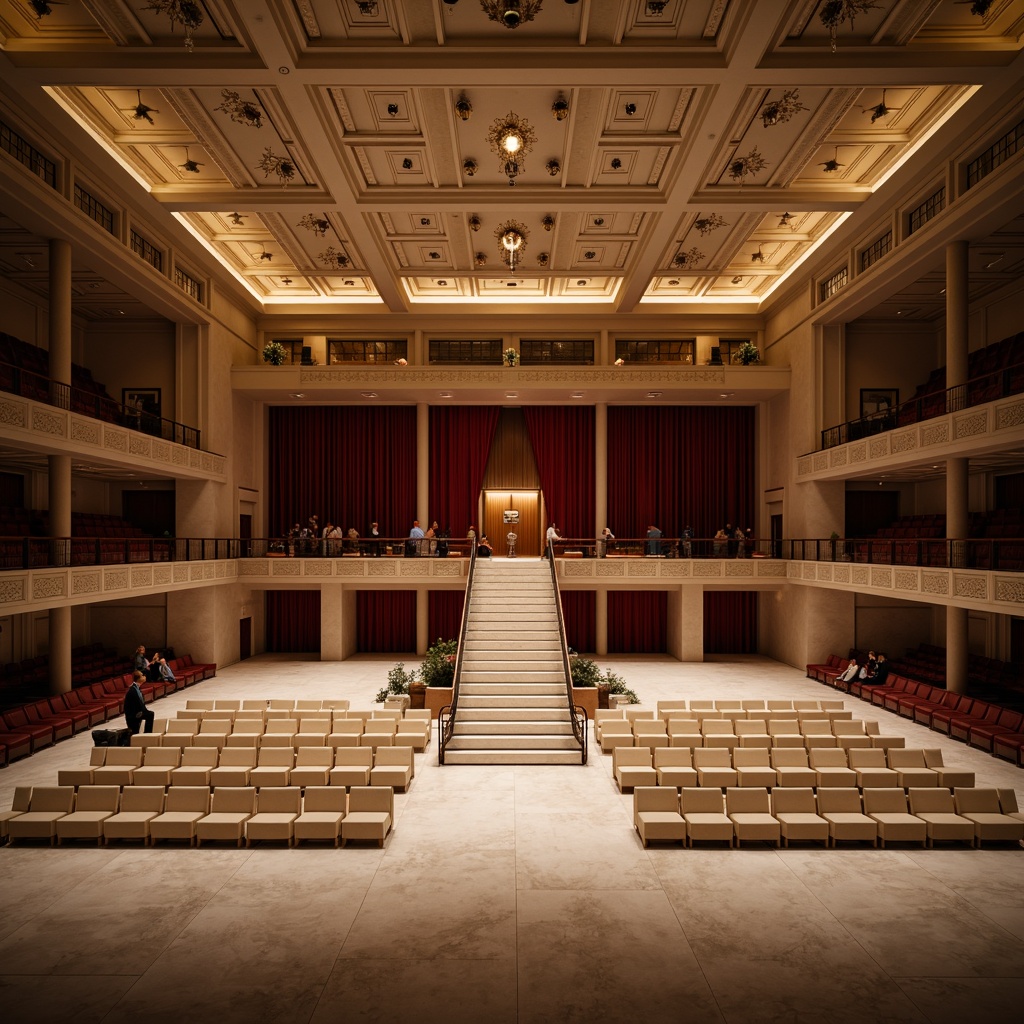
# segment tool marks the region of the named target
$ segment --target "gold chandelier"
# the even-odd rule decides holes
[[[542,7],[542,0],[480,0],[481,7],[488,18],[510,29],[515,29],[523,22],[532,20]]]
[[[510,111],[507,115],[494,121],[488,132],[489,145],[499,158],[499,169],[507,175],[510,187],[515,184],[515,178],[525,168],[525,157],[532,149],[536,141],[536,134],[532,126],[525,119]]]
[[[514,274],[517,265],[521,264],[527,243],[528,231],[524,225],[514,220],[508,220],[500,225],[495,231],[495,236],[499,241],[499,252],[501,260],[509,267],[510,272]]]

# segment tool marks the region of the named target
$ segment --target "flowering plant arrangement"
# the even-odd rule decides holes
[[[510,347],[503,351],[503,361],[506,366],[516,366],[519,360],[519,353],[515,348]]]
[[[621,367],[621,366],[625,365],[625,358],[619,357],[614,361],[614,365]]]
[[[759,349],[750,341],[746,341],[737,349],[737,357],[743,365],[749,365],[752,363],[757,363],[760,359]]]
[[[402,366],[403,367],[408,365],[407,359],[403,358],[399,358],[394,360],[394,364],[398,366]]]
[[[277,341],[270,341],[265,344],[262,353],[264,361],[272,365],[278,366],[284,364],[287,354],[284,345]]]

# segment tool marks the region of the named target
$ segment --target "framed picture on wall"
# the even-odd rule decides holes
[[[158,421],[161,416],[161,388],[122,388],[122,402],[132,426],[147,422],[152,423]]]
[[[885,417],[891,414],[898,404],[899,400],[899,388],[862,388],[860,392],[860,418],[867,418]]]

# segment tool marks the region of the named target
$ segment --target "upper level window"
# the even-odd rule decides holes
[[[202,302],[202,283],[190,275],[180,268],[175,268],[175,283],[187,294],[198,302]]]
[[[162,270],[162,253],[139,233],[132,229],[130,233],[130,241],[132,250],[145,261],[158,270]]]
[[[975,159],[967,164],[966,173],[966,188],[970,188],[992,172],[1006,160],[1017,153],[1024,143],[1024,120],[1019,122]]]
[[[910,211],[908,218],[908,234],[912,234],[940,212],[945,206],[945,185],[938,189],[916,208]]]
[[[0,149],[9,154],[48,184],[52,188],[56,188],[56,165],[5,122],[0,121]]]
[[[594,361],[594,343],[592,339],[580,340],[534,340],[520,339],[520,358],[523,365],[551,363],[564,363],[592,365]]]
[[[739,351],[742,346],[748,343],[751,340],[747,338],[720,338],[718,344],[721,358],[723,363],[728,364],[742,364],[739,355]]]
[[[491,340],[430,340],[429,345],[429,362],[433,364],[485,364],[500,365],[502,361],[502,343],[500,339]]]
[[[831,297],[844,287],[848,282],[848,269],[843,267],[819,283],[819,297],[820,301],[824,301]]]
[[[875,263],[883,256],[890,252],[892,248],[892,231],[891,229],[862,251],[860,255],[860,260],[861,270],[865,270]]]
[[[114,213],[98,199],[76,182],[74,189],[74,205],[103,228],[110,233],[114,233]]]
[[[694,364],[696,343],[695,339],[646,339],[642,340],[615,340],[615,359],[622,359],[629,363],[679,363],[689,365]]]
[[[407,358],[408,341],[404,339],[399,340],[328,340],[328,363],[390,364],[399,359]]]

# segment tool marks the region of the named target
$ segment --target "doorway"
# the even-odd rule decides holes
[[[239,623],[239,661],[244,660],[250,657],[252,652],[252,617],[242,617]]]
[[[539,557],[541,553],[542,535],[540,516],[540,492],[535,490],[494,490],[484,490],[484,509],[482,532],[490,539],[495,555],[504,556],[507,550],[506,538],[511,529],[517,534],[517,555],[521,557]],[[505,514],[508,510],[518,512],[518,524],[513,526],[505,524]]]

